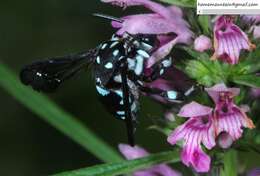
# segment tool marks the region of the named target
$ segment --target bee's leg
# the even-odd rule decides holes
[[[121,66],[121,70],[120,72],[122,79],[122,83],[123,97],[124,109],[126,118],[125,119],[127,129],[128,141],[131,146],[133,146],[135,145],[134,138],[134,134],[135,130],[134,121],[131,110],[131,106],[129,101],[130,97],[130,94],[127,79],[127,66],[125,63],[122,68]]]

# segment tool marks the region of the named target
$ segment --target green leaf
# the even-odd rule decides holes
[[[201,27],[203,31],[203,34],[208,35],[210,34],[210,20],[208,15],[202,15],[198,17],[198,20]]]
[[[209,87],[217,83],[226,82],[228,71],[228,70],[226,66],[227,65],[221,64],[217,61],[212,61],[206,56],[202,55],[196,60],[192,60],[187,63],[185,70],[188,75],[192,78],[197,80],[197,82],[205,86]]]
[[[258,45],[251,53],[250,51],[246,59],[243,59],[245,60],[241,62],[245,64],[242,64],[242,67],[246,67],[247,71],[247,73],[252,73],[259,72],[260,70],[260,61],[259,63],[260,55],[260,45]]]
[[[0,63],[0,86],[17,100],[41,118],[75,141],[98,158],[106,162],[114,162],[122,160],[118,153],[109,146],[95,135],[92,131],[88,129],[79,121],[74,117],[68,113],[64,111],[58,106],[47,98],[47,97],[28,88],[22,85],[18,79],[17,80],[18,75],[16,75],[4,65]]]
[[[156,154],[152,154],[147,157],[142,158],[133,160],[119,162],[107,164],[103,164],[91,167],[81,169],[72,171],[69,171],[53,175],[54,176],[111,176],[123,174],[130,173],[134,171],[143,169],[151,167],[152,165],[164,163],[169,162],[173,163],[174,162],[178,162],[179,160],[179,152],[175,151],[169,151],[167,152],[163,152]]]
[[[260,76],[252,75],[244,75],[240,76],[236,76],[232,78],[232,81],[238,84],[244,85],[256,88],[260,88]]]
[[[224,169],[222,171],[221,176],[236,176],[238,175],[237,170],[238,170],[237,165],[238,165],[237,160],[237,152],[234,150],[230,150],[226,152],[224,156]]]
[[[196,6],[196,0],[160,0],[160,1],[175,5],[185,7],[195,8]]]

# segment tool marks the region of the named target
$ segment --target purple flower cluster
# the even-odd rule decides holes
[[[190,46],[193,40],[194,51],[203,52],[210,50],[214,52],[211,58],[213,60],[219,59],[232,65],[239,63],[240,55],[241,51],[251,51],[256,47],[250,41],[247,35],[236,23],[235,17],[225,15],[216,17],[214,21],[213,36],[213,46],[210,38],[204,35],[195,36],[189,28],[189,24],[184,20],[182,10],[175,6],[170,6],[166,7],[160,4],[147,0],[102,0],[103,2],[112,4],[124,8],[132,6],[143,6],[151,11],[150,13],[138,14],[125,16],[121,18],[122,22],[112,21],[112,26],[117,29],[116,34],[121,36],[125,33],[136,34],[151,34],[157,37],[159,44],[153,48],[151,55],[146,64],[146,68],[148,69],[168,55],[176,44],[185,44]],[[181,158],[183,163],[187,166],[192,167],[198,172],[207,172],[210,170],[211,160],[210,156],[206,154],[206,149],[210,150],[218,144],[221,148],[229,148],[233,142],[237,140],[242,136],[243,128],[249,128],[251,129],[255,127],[252,121],[246,114],[248,108],[244,107],[240,107],[234,103],[234,99],[240,92],[240,88],[228,88],[223,82],[210,88],[205,89],[215,104],[215,108],[207,107],[196,102],[192,102],[182,107],[178,115],[187,119],[185,123],[175,129],[168,137],[168,142],[173,145],[180,142],[182,147]],[[146,170],[134,173],[135,176],[152,176],[157,174],[162,175],[180,175],[172,170],[166,165],[163,164]],[[124,154],[127,159],[133,159],[149,155],[145,150],[139,147],[131,147],[123,144],[119,146],[120,151]],[[170,74],[166,74],[168,79],[160,78],[151,83],[147,83],[146,87],[158,88],[164,90],[169,90],[173,87]],[[260,20],[260,16],[241,16],[241,21],[253,22],[253,35],[255,39],[260,38],[260,26],[258,24]],[[255,97],[259,96],[259,90],[256,89],[251,91]],[[163,98],[154,95],[154,98],[161,102],[165,102]],[[172,120],[175,118],[168,113],[166,117]]]
[[[203,144],[206,148],[210,150],[216,145],[216,141],[217,137],[221,137],[220,141],[219,143],[221,147],[226,148],[230,146],[232,142],[240,138],[243,132],[242,128],[254,128],[254,125],[250,118],[247,117],[246,113],[246,108],[235,105],[233,98],[238,95],[240,90],[237,88],[228,88],[223,84],[218,84],[213,87],[205,89],[213,100],[215,104],[215,108],[213,109],[209,107],[201,105],[195,102],[183,106],[178,115],[182,117],[189,118],[184,124],[180,126],[172,132],[168,138],[168,142],[174,146],[178,141],[183,141],[182,148],[181,158],[184,164],[188,166],[192,166],[197,172],[208,172],[210,169],[210,165],[211,161],[209,156],[202,150],[201,144]]]

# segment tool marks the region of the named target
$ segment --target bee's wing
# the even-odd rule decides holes
[[[87,65],[93,62],[96,54],[96,50],[88,50],[90,51],[80,53],[78,54],[74,54],[66,56],[51,58],[46,60],[33,62],[32,64],[27,65],[21,70],[20,75],[21,82],[26,85],[30,85],[34,89],[38,91],[47,92],[52,92],[56,90],[63,81],[70,78],[82,69]]]

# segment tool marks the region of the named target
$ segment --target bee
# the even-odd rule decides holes
[[[96,90],[100,100],[107,110],[117,118],[126,122],[128,141],[131,146],[135,146],[134,135],[136,129],[137,119],[139,108],[139,98],[141,94],[152,95],[159,95],[168,101],[173,102],[178,102],[183,100],[184,93],[174,90],[164,91],[146,86],[146,83],[149,83],[164,75],[168,68],[172,67],[172,58],[168,56],[152,66],[148,74],[145,67],[147,61],[158,44],[158,40],[156,35],[134,35],[126,33],[122,36],[113,35],[111,39],[100,44],[100,45],[93,49],[83,52],[60,57],[55,57],[34,62],[23,67],[20,73],[20,79],[23,84],[30,85],[35,91],[50,93],[48,92],[53,92],[65,81],[71,78],[83,69],[89,66],[93,69]]]

